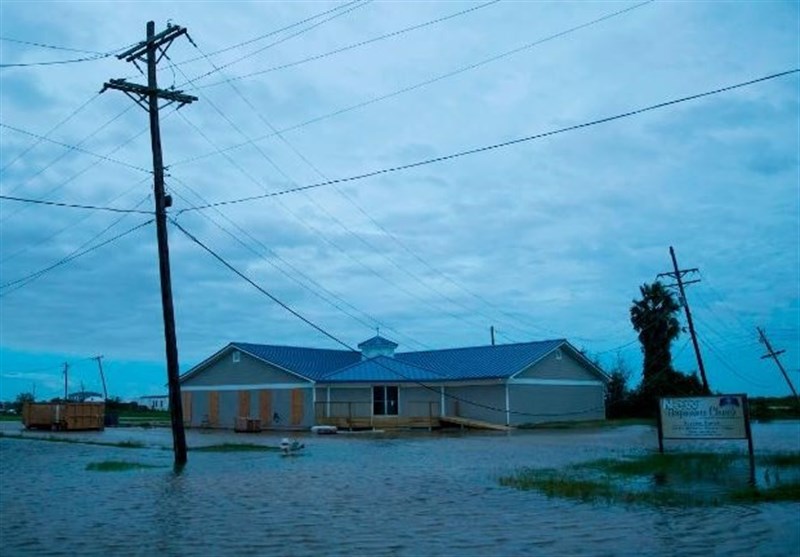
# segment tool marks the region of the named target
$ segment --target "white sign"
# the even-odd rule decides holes
[[[746,423],[746,395],[718,395],[717,396],[699,397],[664,398],[659,401],[662,435],[663,439],[748,439]]]

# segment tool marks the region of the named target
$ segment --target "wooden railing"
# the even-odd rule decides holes
[[[406,401],[401,404],[401,412],[397,415],[373,415],[373,403],[362,401],[317,401],[315,405],[315,420],[318,425],[332,425],[346,429],[391,428],[398,427],[424,427],[428,428],[439,427],[440,404],[436,401]]]

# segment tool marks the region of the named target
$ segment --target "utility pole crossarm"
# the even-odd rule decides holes
[[[800,398],[785,369],[778,356],[786,351],[784,350],[775,351],[772,347],[764,331],[760,327],[756,327],[757,331],[759,334],[759,341],[765,345],[768,353],[762,356],[761,359],[771,358],[773,359],[781,372],[795,398],[796,402],[800,404]]]
[[[172,90],[158,89],[152,90],[148,87],[143,85],[128,82],[124,79],[113,79],[105,83],[101,93],[108,89],[114,89],[133,94],[138,95],[143,101],[148,98],[151,94],[155,94],[158,98],[167,100],[171,102],[178,102],[182,104],[186,104],[199,100],[194,96],[185,94],[180,90]]]
[[[164,53],[174,39],[182,35],[187,33],[187,29],[179,26],[169,26],[166,30],[154,35],[146,40],[140,42],[135,46],[117,55],[117,58],[121,60],[124,59],[129,63],[147,56],[148,47],[152,44],[155,50],[166,43]]]

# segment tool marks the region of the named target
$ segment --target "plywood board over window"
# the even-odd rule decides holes
[[[184,423],[185,422],[191,423],[192,417],[192,399],[191,392],[183,392],[182,395],[182,409]]]
[[[304,401],[304,394],[303,389],[292,389],[291,406],[291,425],[296,426],[302,423],[304,411],[303,405]]]
[[[268,390],[261,390],[259,393],[259,416],[261,420],[262,426],[268,425],[272,423],[272,407],[271,392]]]
[[[250,417],[250,392],[243,390],[239,392],[239,405],[238,416],[243,417]]]
[[[209,408],[208,417],[209,425],[213,427],[218,425],[219,421],[219,391],[209,391]]]

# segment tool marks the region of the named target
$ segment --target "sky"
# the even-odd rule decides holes
[[[800,5],[796,2],[380,2],[4,2],[0,3],[0,188],[3,196],[96,207],[92,210],[0,199],[0,400],[35,390],[38,400],[63,394],[63,362],[69,363],[69,390],[101,390],[96,356],[101,355],[110,395],[125,398],[166,393],[165,355],[152,194],[152,162],[147,112],[119,90],[98,91],[112,77],[147,83],[135,66],[112,55],[144,39],[147,21],[186,27],[158,64],[158,84],[199,98],[195,103],[159,110],[171,218],[190,235],[170,223],[170,251],[180,367],[183,373],[232,341],[330,348],[352,347],[380,331],[403,351],[489,344],[492,325],[499,343],[565,338],[610,369],[620,360],[638,383],[643,359],[628,313],[641,285],[672,269],[670,245],[690,281],[687,293],[710,386],[714,391],[783,396],[791,391],[755,333],[762,326],[795,385],[800,384],[800,83],[798,72],[589,126],[581,125],[800,68]],[[698,368],[688,332],[672,343],[676,369],[694,374]],[[416,163],[508,142],[512,144],[425,164]],[[255,287],[207,252],[201,243],[260,288]]]

